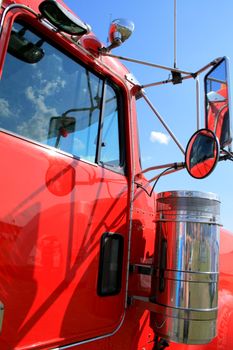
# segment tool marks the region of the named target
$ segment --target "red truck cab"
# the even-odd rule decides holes
[[[1,3],[0,44],[0,147],[1,163],[0,186],[1,197],[0,214],[0,319],[1,323],[0,350],[19,349],[87,349],[104,350],[165,349],[170,342],[170,349],[190,349],[194,346],[179,344],[164,338],[156,330],[154,317],[157,311],[153,309],[153,281],[156,250],[156,193],[148,194],[143,187],[147,180],[142,175],[140,184],[134,177],[141,172],[136,111],[136,101],[138,90],[128,70],[116,59],[99,54],[98,49],[103,47],[87,25],[70,12],[62,1],[6,1]],[[200,349],[228,349],[233,338],[228,330],[233,316],[233,276],[228,263],[232,258],[233,237],[229,233],[222,231],[223,243],[221,247],[219,295],[220,309],[219,314],[218,337],[207,345],[198,345]],[[50,5],[53,13],[58,7],[58,13],[54,23],[44,16],[46,12],[50,13]],[[76,26],[67,29],[70,20],[75,21]]]

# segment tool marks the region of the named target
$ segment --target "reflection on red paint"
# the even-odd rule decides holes
[[[64,196],[68,194],[73,190],[75,183],[75,172],[74,168],[70,165],[69,166],[66,162],[58,161],[50,166],[47,171],[46,176],[46,185],[49,191],[55,195],[58,196]]]

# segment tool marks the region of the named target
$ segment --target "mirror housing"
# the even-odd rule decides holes
[[[117,42],[120,42],[120,44],[127,40],[131,35],[134,30],[134,24],[132,21],[125,19],[116,19],[114,20],[113,20],[110,26],[109,33],[109,41],[113,44]]]
[[[225,147],[230,145],[232,141],[231,122],[231,117],[230,108],[231,104],[229,86],[228,59],[224,56],[206,75],[204,79],[205,97],[205,124],[206,128],[214,132],[219,140],[221,149]]]
[[[87,24],[83,22],[77,17],[75,16],[63,6],[58,2],[54,0],[45,0],[39,4],[39,10],[44,18],[46,18],[53,26],[59,30],[71,35],[80,36],[87,34],[91,31],[91,27]]]
[[[100,52],[109,52],[110,50],[119,46],[130,37],[134,30],[134,23],[128,19],[124,19],[120,18],[122,19],[116,19],[112,21],[110,25],[108,37],[111,44],[107,47],[102,48],[101,47]]]
[[[33,43],[25,38],[24,35],[26,29],[23,28],[21,31],[17,32],[13,30],[12,31],[10,39],[8,48],[8,52],[13,56],[20,60],[30,64],[38,63],[44,56],[44,50],[40,47],[43,43],[41,40],[36,43]]]
[[[185,160],[186,168],[188,172],[191,176],[195,178],[200,179],[204,178],[211,174],[217,164],[219,159],[220,151],[219,142],[214,132],[210,130],[206,129],[201,129],[195,132],[188,142],[185,154]]]

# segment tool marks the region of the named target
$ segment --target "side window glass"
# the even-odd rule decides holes
[[[104,108],[102,134],[102,140],[100,152],[100,161],[105,164],[114,167],[120,167],[121,165],[120,143],[119,130],[119,114],[118,109],[117,96],[115,90],[109,85],[106,86]]]
[[[32,31],[26,24],[14,23],[12,30],[2,78],[0,82],[0,128],[4,129],[24,137],[46,145],[52,146],[81,158],[92,162],[96,162],[96,156],[103,85],[103,81],[97,76],[78,63]]]
[[[103,82],[97,77],[88,71],[83,69],[79,77],[79,87],[77,95],[77,99],[74,104],[78,108],[73,108],[68,110],[58,117],[55,117],[50,120],[48,144],[55,147],[71,153],[83,159],[93,162],[95,162],[96,156],[98,133],[100,114],[102,88]]]

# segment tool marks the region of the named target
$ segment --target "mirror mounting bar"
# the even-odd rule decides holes
[[[140,175],[150,171],[157,170],[165,168],[174,167],[174,169],[183,168],[185,164],[184,162],[178,162],[174,163],[169,163],[156,166],[153,166],[145,169],[139,173],[134,176],[139,177]]]
[[[154,68],[156,68],[169,71],[174,75],[174,73],[184,74],[186,76],[181,76],[180,79],[181,81],[192,78],[196,79],[198,75],[199,75],[207,69],[215,65],[220,61],[221,61],[222,57],[217,58],[206,65],[197,71],[193,73],[194,72],[189,72],[175,68],[173,68],[166,66],[161,65],[154,63],[149,62],[121,56],[117,55],[114,55],[110,53],[105,50],[101,50],[101,55],[107,56],[118,59],[147,66]],[[142,88],[145,88],[164,84],[169,83],[173,83],[174,85],[174,79],[169,79],[160,82],[156,82],[148,84],[141,85]]]
[[[192,75],[192,73],[190,72],[185,71],[177,69],[178,68],[173,68],[166,66],[161,65],[149,62],[130,58],[117,55],[114,55],[107,52],[101,52],[101,54],[107,56],[120,59],[120,60],[124,60],[130,62],[144,65],[149,66],[155,68],[157,68],[170,71],[171,72],[175,72],[188,75]]]
[[[185,154],[185,150],[184,149],[176,137],[168,126],[165,122],[162,117],[159,113],[155,108],[149,99],[146,95],[144,91],[142,91],[141,95],[145,100],[152,110],[162,124],[169,134],[173,140],[177,145],[183,154]]]

